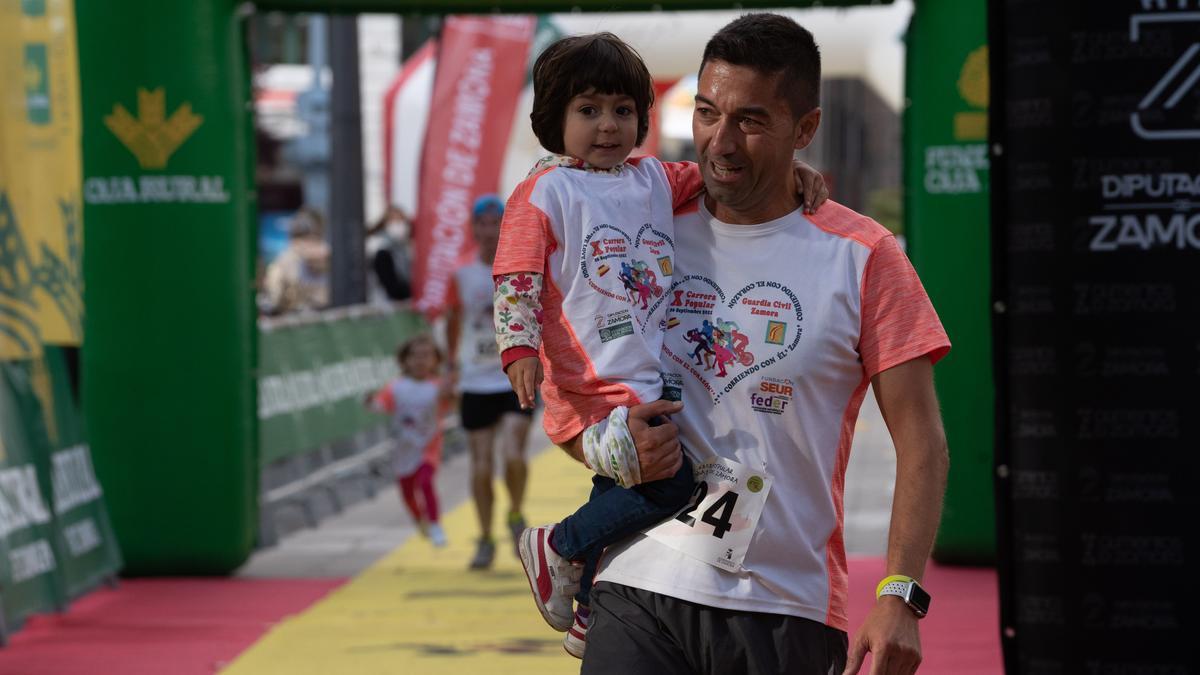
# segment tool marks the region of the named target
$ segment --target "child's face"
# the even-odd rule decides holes
[[[438,355],[434,346],[427,342],[420,342],[412,346],[403,362],[404,370],[407,375],[415,379],[425,379],[435,374],[438,363]]]
[[[563,126],[565,153],[599,168],[610,168],[624,161],[633,150],[637,136],[638,118],[633,97],[621,94],[604,94],[590,90],[576,96],[568,103]]]

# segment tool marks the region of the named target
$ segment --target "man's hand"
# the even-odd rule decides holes
[[[519,402],[522,409],[528,410],[533,408],[537,389],[543,380],[543,370],[539,359],[535,357],[525,357],[512,362],[508,367],[506,372],[513,390],[518,396]]]
[[[828,187],[822,174],[814,168],[796,159],[794,165],[795,178],[803,196],[804,212],[812,215],[829,197]]]
[[[631,407],[628,414],[628,428],[637,448],[642,482],[644,483],[671,477],[681,468],[683,461],[677,426],[670,422],[657,426],[651,426],[650,421],[657,417],[678,413],[683,407],[681,402],[660,400]]]
[[[457,388],[458,374],[456,369],[452,369],[439,380],[439,397],[444,400],[449,400],[454,398],[457,394]]]
[[[922,660],[917,616],[897,596],[884,596],[879,598],[851,643],[848,654],[847,666],[842,675],[856,675],[859,671],[867,651],[872,652],[873,660],[869,675],[910,675],[916,671]]]

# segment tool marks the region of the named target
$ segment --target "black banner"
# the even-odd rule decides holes
[[[1182,675],[1196,672],[1196,615],[1189,596],[1196,560],[1193,512],[1200,434],[1200,85],[1200,0],[1112,0],[1104,1],[992,0],[990,7],[993,187],[992,202],[997,401],[997,492],[1000,536],[1002,629],[1007,672],[1025,675],[1098,674]]]

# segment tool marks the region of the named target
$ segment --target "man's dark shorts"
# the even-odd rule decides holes
[[[713,608],[618,584],[601,582],[592,589],[591,621],[582,675],[780,675],[841,675],[847,659],[848,639],[844,632],[810,620],[790,616]]]
[[[495,425],[504,414],[511,412],[519,413],[527,416],[532,415],[532,411],[520,409],[518,396],[511,391],[492,394],[484,394],[462,393],[460,412],[461,426],[468,431],[483,429]]]

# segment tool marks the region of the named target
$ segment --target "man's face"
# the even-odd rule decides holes
[[[489,210],[473,220],[472,231],[474,238],[479,247],[481,258],[486,262],[491,262],[494,257],[498,244],[501,220],[501,214]]]
[[[693,117],[693,133],[701,171],[709,197],[708,206],[719,219],[729,222],[749,224],[781,217],[799,205],[793,171],[793,150],[807,146],[819,121],[820,112],[817,108],[796,121],[788,101],[779,93],[778,80],[781,74],[765,75],[749,67],[714,60],[705,64],[699,80]]]

